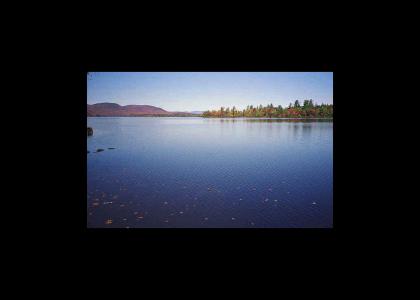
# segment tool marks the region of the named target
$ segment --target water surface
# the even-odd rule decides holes
[[[93,136],[87,138],[87,204],[87,227],[151,228],[194,227],[226,228],[230,227],[275,228],[319,228],[332,227],[333,198],[332,194],[333,176],[333,123],[314,120],[252,119],[209,119],[197,117],[187,118],[95,117],[87,118],[87,124],[95,130]],[[105,151],[95,153],[100,148]]]

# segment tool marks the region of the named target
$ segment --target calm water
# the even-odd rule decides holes
[[[251,119],[158,118],[110,118],[88,118],[87,123],[94,131],[94,135],[87,138],[87,187],[87,227],[164,227],[222,227],[273,228],[284,227],[311,228],[332,227],[333,201],[333,122]],[[106,149],[102,152],[94,153],[99,148]]]

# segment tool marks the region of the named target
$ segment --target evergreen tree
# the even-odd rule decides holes
[[[303,101],[303,106],[300,106],[298,99],[293,107],[291,102],[288,108],[286,109],[279,105],[275,108],[272,103],[268,104],[264,107],[261,105],[256,106],[250,105],[241,111],[234,106],[230,109],[229,107],[221,107],[220,110],[207,111],[203,112],[202,116],[205,117],[266,117],[294,117],[299,118],[312,117],[333,118],[333,105],[321,103],[321,105],[315,104],[312,99]]]
[[[309,108],[314,108],[313,100],[311,98],[309,101],[308,107],[309,105]]]

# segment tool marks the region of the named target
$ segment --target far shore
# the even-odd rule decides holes
[[[291,118],[271,117],[273,118],[267,117],[205,117],[200,115],[192,116],[174,116],[154,115],[141,115],[137,116],[87,116],[87,118],[113,118],[117,117],[122,118],[137,118],[135,117],[144,118],[157,117],[178,118],[189,118],[193,117],[194,118],[215,119],[264,119],[271,120],[269,119],[291,120],[333,120],[333,118],[311,117],[303,117]]]

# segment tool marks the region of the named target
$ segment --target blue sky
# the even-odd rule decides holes
[[[238,109],[242,109],[249,105],[269,104],[286,106],[295,100],[313,99],[317,103],[333,103],[333,72],[327,72],[122,72],[93,72],[88,81],[87,100],[88,104],[103,102],[113,102],[121,105],[138,104],[153,105],[169,111],[199,111],[211,109],[218,109],[222,106],[231,107],[235,105]]]

